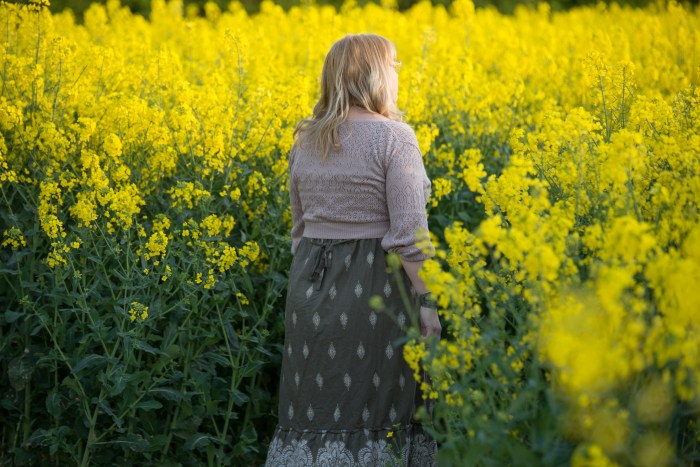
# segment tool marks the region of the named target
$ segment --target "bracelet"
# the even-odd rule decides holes
[[[431,308],[434,309],[438,309],[438,305],[437,301],[429,291],[420,295],[419,296],[419,303],[421,307]]]

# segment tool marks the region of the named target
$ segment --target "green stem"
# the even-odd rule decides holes
[[[221,331],[225,341],[228,359],[232,370],[232,374],[229,392],[229,396],[225,416],[223,429],[220,435],[219,462],[223,459],[223,449],[230,419],[233,409],[233,395],[238,386],[239,382],[237,378],[235,377],[237,368],[240,368],[240,357],[243,352],[238,352],[235,362],[231,348],[231,344],[228,337],[220,308],[217,306],[217,314],[219,321]],[[245,422],[242,426],[246,426]]]
[[[610,124],[608,119],[608,115],[605,97],[603,78],[599,74],[599,85],[601,93],[602,101],[606,132],[606,142],[610,142],[611,131]]]
[[[55,121],[55,117],[58,97],[62,78],[62,60],[60,46],[59,47],[59,56],[58,77],[58,81],[56,85],[56,89],[52,105],[52,121],[56,122]]]
[[[95,329],[97,335],[101,344],[103,351],[105,355],[109,355],[110,353],[104,340],[102,334],[98,328],[95,328],[95,322],[87,304],[86,298],[85,298],[87,294],[79,283],[78,288],[82,301],[81,305],[83,314],[87,316],[90,323]],[[73,266],[73,271],[76,271],[72,263],[71,264],[72,268]]]
[[[626,72],[627,68],[623,66],[623,77],[621,97],[621,128],[625,128],[626,125],[625,120],[625,99],[626,77]]]
[[[95,408],[95,412],[90,416],[91,411],[90,410],[87,394],[80,380],[75,373],[71,364],[63,352],[62,347],[57,341],[56,337],[49,326],[47,326],[43,319],[39,316],[40,323],[51,339],[55,349],[59,354],[63,362],[68,368],[70,372],[75,378],[84,413],[87,414],[91,421],[91,425],[89,435],[85,445],[85,450],[83,453],[83,458],[81,462],[81,466],[86,466],[89,459],[89,446],[90,440],[94,435],[94,426],[97,414],[97,407]]]
[[[40,10],[37,14],[37,39],[35,51],[35,67],[38,66],[39,62],[40,51],[42,34],[41,33],[41,13]],[[34,115],[37,105],[37,96],[38,92],[37,87],[37,83],[38,77],[35,76],[32,82],[32,100],[30,118],[31,121],[34,122]]]
[[[88,435],[86,440],[81,463],[81,467],[86,467],[89,465],[90,453],[90,446],[95,439],[95,429],[98,413],[99,407],[96,405],[90,418],[90,427]],[[99,399],[102,400],[102,394]]]
[[[161,458],[163,463],[167,460],[166,456],[168,452],[170,444],[172,440],[173,432],[173,428],[172,430],[173,425],[177,423],[179,415],[180,407],[180,403],[176,407],[174,414],[166,424],[165,427],[167,431],[167,439],[165,444],[161,452],[162,456]]]
[[[29,439],[31,427],[31,391],[30,380],[25,381],[25,389],[24,387],[25,396],[23,428],[23,446],[28,446]]]

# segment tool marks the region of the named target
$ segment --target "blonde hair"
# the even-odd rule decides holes
[[[306,143],[310,142],[314,148],[320,151],[322,160],[326,159],[331,149],[340,150],[338,132],[340,124],[346,120],[351,105],[356,105],[396,121],[402,121],[403,113],[394,104],[390,95],[390,75],[395,57],[395,47],[388,39],[375,34],[348,34],[333,44],[325,59],[321,77],[321,95],[313,110],[313,117],[301,120],[296,126],[294,136],[298,136]]]

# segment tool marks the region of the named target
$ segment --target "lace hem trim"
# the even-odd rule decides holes
[[[319,441],[312,433],[308,440],[296,435],[289,440],[277,430],[269,448],[265,467],[313,467],[330,466],[368,467],[391,466],[428,467],[436,466],[437,443],[421,432],[413,435],[409,433],[376,439],[351,437],[351,440],[324,440],[322,436]],[[315,441],[324,445],[314,447],[309,444]]]

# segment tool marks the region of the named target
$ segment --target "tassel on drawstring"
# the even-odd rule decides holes
[[[331,264],[332,258],[332,250],[325,244],[320,248],[316,258],[313,270],[309,278],[310,282],[314,283],[314,288],[316,291],[320,290],[326,270]]]

